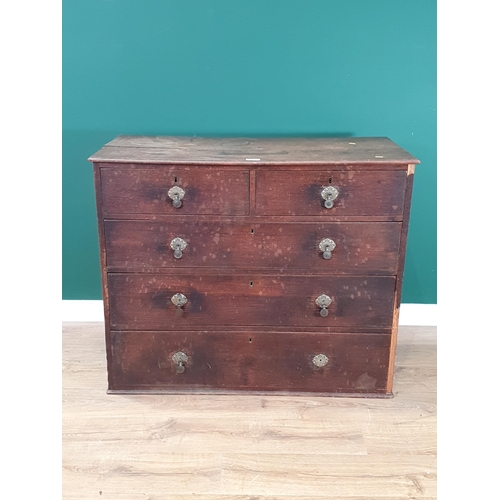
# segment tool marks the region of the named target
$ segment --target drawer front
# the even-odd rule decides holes
[[[388,216],[401,217],[403,213],[403,206],[406,181],[406,171],[306,171],[258,171],[256,179],[256,213],[262,215],[295,215],[330,216],[334,215],[351,216]],[[325,208],[325,200],[322,196],[323,189],[334,186],[338,191],[338,196],[333,202],[333,208]]]
[[[102,202],[104,215],[109,216],[117,214],[168,214],[172,215],[197,214],[247,215],[249,211],[249,171],[223,170],[206,167],[201,168],[166,166],[152,166],[148,168],[137,168],[117,167],[101,169]],[[174,207],[174,201],[169,195],[169,190],[174,187],[182,188],[183,192],[180,208]]]
[[[395,283],[395,277],[343,276],[326,277],[318,276],[268,276],[248,274],[242,275],[191,275],[131,274],[109,273],[108,280],[111,328],[115,330],[189,330],[206,327],[261,325],[323,327],[349,327],[390,328],[392,323]],[[323,308],[316,304],[316,299],[325,293],[333,302],[327,307],[328,315],[321,316]],[[179,293],[186,297],[187,303],[181,307],[176,307],[170,298]]]
[[[207,222],[196,220],[188,224],[173,219],[167,222],[153,221],[105,221],[105,232],[108,269],[114,270],[140,270],[146,268],[177,268],[210,267],[242,269],[302,269],[317,273],[352,274],[370,274],[387,275],[396,273],[401,226],[399,222],[377,223],[295,223],[291,224],[238,222]]]
[[[191,332],[111,332],[112,363],[112,389],[118,390],[149,389],[178,389],[267,390],[320,392],[385,393],[389,358],[390,335],[386,334],[243,333]]]

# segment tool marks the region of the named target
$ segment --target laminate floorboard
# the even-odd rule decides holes
[[[104,331],[103,323],[63,323],[63,430],[63,500],[97,499],[130,500],[257,500],[266,499],[289,500],[393,500],[412,499],[429,500],[436,497],[436,327],[400,327],[396,361],[393,399],[373,399],[283,396],[226,395],[107,395]]]

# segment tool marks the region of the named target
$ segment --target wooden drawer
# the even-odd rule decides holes
[[[277,333],[233,332],[229,333],[211,332],[111,332],[111,390],[174,390],[196,389],[204,391],[217,390],[285,391],[371,393],[386,393],[389,357],[390,334],[327,334],[299,333],[295,334]],[[182,362],[182,373],[178,373],[178,364],[172,358],[179,351],[186,356]]]
[[[394,302],[395,277],[345,276],[287,276],[261,275],[250,273],[240,275],[202,274],[185,275],[109,273],[108,278],[111,330],[194,330],[205,327],[246,326],[348,327],[391,328]],[[328,295],[333,301],[328,308],[329,314],[323,318],[314,300],[322,294]],[[180,292],[189,300],[180,311],[171,301],[171,297]]]
[[[250,221],[230,221],[211,222],[198,219],[187,224],[172,218],[167,221],[105,221],[106,254],[108,270],[133,270],[138,271],[149,268],[178,268],[215,267],[227,269],[302,269],[317,273],[390,275],[396,273],[401,228],[401,224],[396,222],[380,223],[254,223]],[[319,245],[326,237],[336,244],[329,259],[325,259]],[[171,243],[176,238],[181,238],[187,245],[182,252],[182,258],[175,258]]]
[[[247,215],[249,211],[249,172],[244,170],[235,170],[225,171],[210,167],[167,166],[158,165],[145,168],[119,167],[101,168],[102,207],[104,216],[131,214],[168,214],[172,215],[197,214]],[[185,194],[180,208],[175,208],[167,193],[174,185],[183,189]]]
[[[389,216],[397,218],[402,217],[403,211],[406,176],[406,171],[359,171],[351,170],[341,171],[337,170],[271,171],[262,170],[257,172],[256,193],[256,213],[260,215],[293,215],[330,216],[334,215],[351,216]],[[321,193],[324,188],[332,185],[338,189],[339,193],[334,202],[333,208],[325,208]]]

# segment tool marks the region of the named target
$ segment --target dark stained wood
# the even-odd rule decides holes
[[[268,165],[293,164],[337,164],[390,165],[400,168],[402,164],[419,163],[417,159],[386,137],[370,138],[349,137],[311,138],[228,138],[120,136],[110,142],[88,159],[94,162],[109,162],[203,164],[264,164]]]
[[[260,139],[120,136],[93,155],[104,300],[109,393],[230,392],[391,397],[403,273],[414,167],[419,161],[387,138]],[[336,185],[341,191],[333,209],[324,209],[320,193],[323,186]],[[174,208],[166,192],[176,183],[187,192],[180,209]],[[330,260],[323,259],[317,244],[326,236],[338,243]],[[328,317],[321,317],[314,299],[323,292],[333,298]],[[190,356],[184,373],[176,374],[171,357],[179,349]],[[189,242],[182,259],[174,259],[169,241],[178,236]],[[320,352],[331,358],[326,367],[319,369],[312,364],[312,357]],[[171,303],[171,296],[179,292],[187,295],[188,303],[180,310]]]
[[[163,221],[136,221],[108,220],[104,223],[107,253],[107,268],[111,271],[142,270],[165,267],[178,269],[182,273],[186,268],[211,267],[222,269],[301,269],[310,274],[358,274],[391,275],[396,274],[401,224],[396,222],[376,223],[355,222],[351,223],[257,223],[245,220],[212,222],[201,218],[188,222],[172,217]],[[325,260],[318,246],[323,238],[331,238],[336,244],[331,259]],[[176,237],[184,239],[188,244],[181,259],[176,259],[169,243]]]
[[[399,323],[399,314],[401,299],[403,280],[409,224],[411,202],[413,187],[415,165],[408,165],[407,178],[405,193],[405,199],[404,218],[401,230],[401,243],[398,262],[398,268],[396,284],[391,343],[389,367],[387,391],[392,392],[394,368],[395,361],[397,340]]]
[[[324,277],[241,275],[209,275],[201,276],[165,275],[117,273],[108,273],[111,317],[111,328],[115,330],[187,330],[208,327],[215,328],[219,325],[256,326],[288,325],[319,328],[329,326],[360,326],[368,328],[389,328],[392,324],[395,277],[348,276]],[[327,317],[321,317],[315,299],[322,294],[327,294],[333,300]],[[189,301],[180,312],[171,302],[171,297],[177,293],[183,293]]]
[[[241,222],[242,219],[255,223],[270,222],[289,223],[319,222],[323,223],[328,222],[402,222],[403,218],[402,214],[395,216],[384,215],[380,216],[361,216],[357,215],[345,216],[334,215],[330,216],[326,215],[317,216],[299,215],[279,215],[275,216],[267,215],[237,216],[217,215],[206,215],[186,214],[175,218],[189,224],[201,217],[206,221],[230,223]],[[144,214],[137,213],[133,214],[112,214],[106,216],[106,220],[148,220],[167,221],[171,220],[171,216],[163,214]]]
[[[410,217],[410,211],[412,196],[414,176],[414,165],[410,165],[407,174],[407,180],[405,192],[405,206],[403,223],[401,229],[401,242],[398,260],[398,271],[396,289],[396,299],[395,303],[396,307],[400,307],[405,262],[406,258],[406,253],[408,233]]]
[[[256,173],[255,169],[251,169],[250,172],[250,190],[249,194],[250,208],[250,215],[255,217],[256,199],[255,201],[256,191]]]
[[[323,334],[306,333],[289,335],[281,333],[237,332],[227,333],[190,331],[184,332],[112,332],[112,368],[115,374],[114,385],[110,389],[156,389],[167,388],[176,389],[217,388],[228,390],[273,390],[325,392],[385,393],[390,339],[390,335],[360,334]],[[183,373],[178,373],[171,357],[178,351],[186,353],[188,359]],[[326,366],[319,368],[313,364],[312,358],[318,354],[325,354],[329,359]]]
[[[106,246],[104,232],[104,221],[102,207],[100,168],[95,164],[93,169],[96,201],[96,207],[98,227],[98,234],[100,257],[101,280],[102,290],[102,295],[104,308],[105,330],[106,353],[107,365],[111,367],[111,352],[110,329],[110,312],[108,286],[108,275],[106,271]],[[113,384],[113,370],[108,370],[108,384],[111,388]]]
[[[225,172],[220,169],[202,169],[186,166],[160,166],[140,169],[118,168],[101,168],[102,201],[104,215],[136,213],[180,215],[189,214],[210,214],[249,215],[249,170]],[[180,208],[174,208],[167,194],[169,189],[175,185],[185,190],[185,195]]]
[[[324,170],[320,171],[307,169],[301,172],[288,173],[284,171],[268,170],[257,171],[256,204],[256,214],[263,215],[306,215],[313,216],[353,215],[362,216],[391,215],[395,216],[403,215],[404,191],[406,183],[406,172],[402,171],[334,171]],[[337,187],[340,193],[331,209],[325,208],[321,194],[322,189],[330,185]]]

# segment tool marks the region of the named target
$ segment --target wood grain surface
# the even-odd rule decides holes
[[[419,161],[387,138],[259,139],[119,136],[89,159],[94,161],[110,387],[118,391],[114,378],[121,384],[121,390],[143,386],[173,387],[173,380],[165,379],[162,367],[167,361],[154,356],[191,335],[203,335],[194,342],[192,360],[212,353],[221,378],[211,378],[191,367],[184,378],[199,390],[218,389],[279,390],[272,377],[281,376],[289,385],[279,391],[330,393],[373,390],[374,395],[390,394],[396,344],[398,312],[411,190],[406,174]],[[330,387],[325,379],[314,385],[301,358],[314,338],[320,348],[335,345],[349,362],[339,374],[329,364]],[[332,209],[326,208],[320,192],[329,185],[340,190]],[[331,259],[324,259],[318,245],[322,238],[332,238],[337,244]],[[188,242],[181,259],[175,259],[169,243],[178,236]],[[181,206],[174,207],[167,191],[176,185],[186,191]],[[314,300],[323,293],[333,300],[323,318]],[[280,352],[285,347],[291,352],[273,371],[271,352]],[[220,367],[223,358],[232,360],[240,367],[227,375]],[[171,296],[182,292],[189,301],[182,308],[172,305]],[[256,332],[253,346],[242,347],[241,339]],[[234,382],[234,373],[248,378]],[[243,370],[240,363],[249,363],[250,369]]]
[[[321,171],[308,169],[300,172],[295,172],[291,175],[284,171],[260,169],[257,173],[256,180],[256,215],[291,215],[330,216],[335,215],[378,216],[382,215],[399,216],[403,215],[404,195],[406,180],[406,171],[341,171],[333,172],[326,170]],[[324,201],[321,195],[323,187],[333,186],[338,189],[339,194],[332,208],[328,209],[324,207]]]
[[[392,326],[395,277],[349,276],[266,276],[257,274],[251,275],[180,275],[117,273],[108,273],[108,282],[110,309],[110,325],[113,330],[195,330],[208,326],[229,329],[233,326],[302,326],[310,328],[318,328],[332,326],[344,327],[355,326],[370,328],[388,328]],[[315,303],[316,297],[326,293],[333,301],[328,308],[329,314],[325,317],[320,316],[320,308]],[[171,297],[178,293],[184,294],[189,302],[179,310],[171,301]]]
[[[400,327],[393,400],[286,396],[218,395],[107,395],[106,361],[103,323],[63,324],[63,385],[62,389],[63,409],[63,499],[68,500],[109,499],[132,500],[142,499],[157,500],[261,500],[265,499],[294,500],[398,500],[409,499],[430,500],[436,498],[436,329],[432,327]]]
[[[88,159],[94,162],[125,162],[123,161],[191,164],[215,163],[222,164],[269,164],[274,165],[299,163],[316,164],[335,164],[356,163],[368,165],[392,165],[399,167],[405,163],[420,163],[417,159],[386,137],[281,138],[223,138],[177,137],[119,136],[110,142]]]
[[[114,214],[163,214],[179,216],[187,214],[249,215],[249,170],[235,170],[229,171],[207,168],[203,169],[186,166],[150,166],[150,168],[132,169],[127,166],[112,168],[101,168],[101,183],[103,214],[108,217]],[[172,200],[168,196],[168,190],[176,185],[184,190],[185,194],[180,208],[173,207]]]
[[[390,334],[370,334],[275,333],[249,332],[111,332],[113,385],[110,389],[119,390],[148,390],[163,389],[178,390],[203,389],[277,391],[326,392],[385,393],[389,356]],[[173,356],[180,352],[187,356],[181,373],[177,372]],[[323,355],[329,358],[325,366],[317,367],[312,360],[318,355]]]
[[[104,226],[108,271],[143,271],[148,269],[165,267],[179,269],[183,272],[185,268],[212,267],[223,269],[301,269],[310,274],[359,274],[396,275],[401,227],[400,223],[367,222],[339,223],[270,223],[241,220],[229,220],[211,221],[200,217],[195,220],[188,221],[172,217],[168,220],[156,221],[106,220]],[[318,244],[325,238],[332,239],[336,245],[329,260],[324,259]],[[180,259],[175,258],[170,242],[179,236],[188,244]]]
[[[408,165],[405,195],[404,217],[401,229],[400,246],[397,268],[396,285],[394,307],[393,322],[391,344],[391,352],[389,366],[389,371],[387,393],[392,391],[394,367],[398,333],[399,319],[399,312],[401,301],[403,281],[406,253],[410,214],[410,210],[412,198],[415,165]]]

